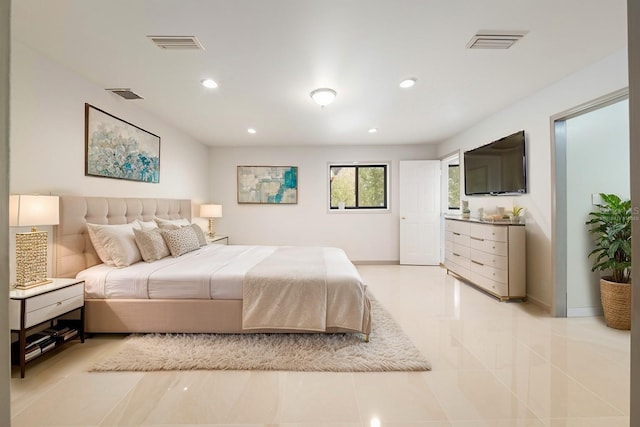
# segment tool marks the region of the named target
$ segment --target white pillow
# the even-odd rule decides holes
[[[158,260],[170,255],[169,249],[165,242],[165,241],[161,234],[161,231],[157,226],[150,230],[142,230],[134,229],[135,240],[141,254],[142,258],[145,262],[150,262]]]
[[[146,231],[158,228],[158,224],[154,221],[147,221],[137,220],[135,221],[137,224],[139,229],[142,230]]]
[[[206,236],[204,232],[200,226],[192,223],[190,226],[192,227],[196,234],[200,246],[204,246],[208,244],[206,238]]]
[[[108,265],[114,265],[117,267],[125,267],[141,260],[141,255],[135,241],[134,228],[134,223],[112,225],[96,224],[86,223],[90,238],[98,255],[103,262]]]
[[[190,225],[190,223],[187,219],[183,218],[174,220],[168,220],[155,217],[155,221],[161,229],[177,229],[181,227]]]
[[[161,233],[173,257],[177,257],[191,251],[199,249],[200,245],[195,230],[190,226],[186,226],[176,229],[161,229]]]

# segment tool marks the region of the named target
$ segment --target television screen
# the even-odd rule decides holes
[[[524,130],[513,134],[464,153],[464,167],[465,195],[473,195],[515,193],[526,193],[526,171],[525,138]]]

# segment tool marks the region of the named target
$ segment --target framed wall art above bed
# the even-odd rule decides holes
[[[85,103],[85,175],[155,183],[159,183],[160,167],[160,137],[95,107]]]
[[[298,194],[298,168],[295,166],[237,166],[237,199],[239,204],[297,204]]]

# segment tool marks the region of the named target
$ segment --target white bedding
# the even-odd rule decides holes
[[[168,257],[150,263],[140,262],[124,268],[119,268],[100,264],[79,272],[77,278],[84,280],[86,297],[97,299],[109,298],[130,299],[226,299],[242,300],[243,296],[243,280],[247,271],[273,253],[277,247],[268,246],[217,245],[209,245],[176,258]],[[342,249],[323,247],[327,276],[352,277],[356,285],[364,287],[357,271]]]

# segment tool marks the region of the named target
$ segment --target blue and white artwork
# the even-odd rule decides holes
[[[122,120],[90,105],[85,103],[85,175],[105,177],[153,183],[159,183],[160,165],[160,137]]]
[[[298,192],[298,174],[297,167],[289,166],[238,166],[237,170],[238,178],[238,203],[269,204],[296,204]]]

